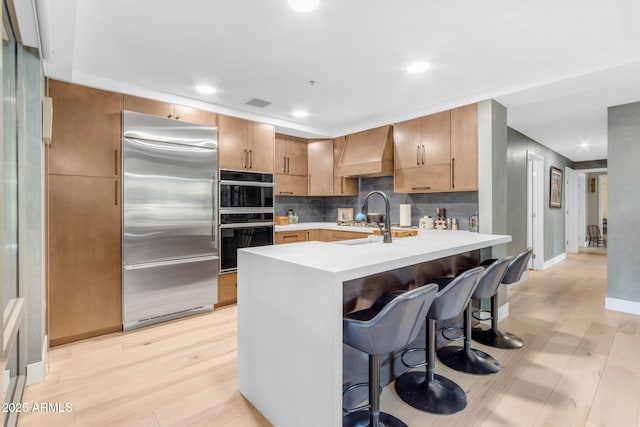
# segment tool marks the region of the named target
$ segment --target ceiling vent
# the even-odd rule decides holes
[[[254,98],[250,100],[245,104],[260,108],[263,108],[271,104],[271,102],[256,98]]]

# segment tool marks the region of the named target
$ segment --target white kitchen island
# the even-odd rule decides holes
[[[282,245],[247,248],[238,251],[238,389],[270,422],[279,427],[319,426],[317,427],[342,426],[343,345],[342,341],[343,297],[344,284],[355,279],[455,256],[460,254],[510,242],[511,236],[481,234],[464,231],[419,230],[419,236],[395,238],[391,244],[384,244],[371,238],[358,239],[367,243],[349,242],[305,242]]]

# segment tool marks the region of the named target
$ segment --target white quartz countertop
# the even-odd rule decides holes
[[[247,248],[238,250],[280,261],[336,274],[343,281],[406,266],[510,242],[512,236],[473,233],[468,231],[436,230],[425,230],[421,229],[417,236],[394,238],[391,244],[382,244],[380,236],[372,236],[361,239],[338,242],[319,242],[315,241]],[[321,224],[323,229],[326,223],[307,223],[281,227],[301,227],[298,229],[310,229],[309,224]],[[340,229],[348,229],[349,227],[334,225]]]
[[[306,223],[302,223],[283,225],[275,225],[275,232],[288,231],[304,230],[315,229],[322,229],[344,231],[352,231],[372,234],[374,227],[369,227],[347,226],[339,225],[335,222],[308,222]]]

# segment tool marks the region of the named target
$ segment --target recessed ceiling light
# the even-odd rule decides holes
[[[290,7],[297,11],[304,12],[308,12],[313,10],[317,8],[319,4],[319,0],[287,0]]]
[[[216,89],[214,87],[207,85],[198,85],[194,88],[199,92],[205,94],[212,94],[216,93]]]
[[[586,148],[590,146],[591,145],[587,142],[581,142],[578,146],[581,148]]]
[[[420,62],[415,62],[408,65],[406,69],[409,72],[414,73],[418,73],[427,71],[430,67],[430,63],[423,61],[418,61]]]
[[[309,113],[307,111],[300,110],[292,112],[292,115],[297,118],[303,118],[308,117]]]

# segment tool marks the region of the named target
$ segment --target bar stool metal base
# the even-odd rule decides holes
[[[400,398],[408,404],[417,409],[432,413],[447,415],[456,413],[463,410],[467,405],[467,399],[466,394],[462,388],[454,382],[449,379],[435,373],[433,382],[426,381],[426,377],[424,372],[415,371],[403,374],[395,381],[395,389]]]
[[[472,349],[467,352],[464,347],[456,346],[446,346],[437,351],[438,357],[443,364],[455,370],[472,374],[483,375],[496,374],[500,369],[500,365],[498,361],[488,354],[476,349]]]
[[[524,346],[523,340],[515,335],[507,332],[495,331],[491,329],[484,330],[479,328],[472,328],[472,339],[484,345],[505,349],[517,349]]]
[[[366,427],[370,426],[370,414],[368,410],[361,411],[355,412],[343,417],[343,427]],[[379,417],[379,427],[407,427],[409,426],[399,419],[387,413],[380,412]]]

